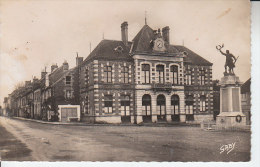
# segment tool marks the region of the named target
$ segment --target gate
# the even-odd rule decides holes
[[[59,105],[59,117],[61,122],[69,122],[74,120],[79,121],[80,119],[80,106],[78,105]]]

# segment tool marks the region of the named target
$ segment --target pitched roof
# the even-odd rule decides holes
[[[132,60],[132,58],[129,54],[130,52],[130,48],[132,53],[151,53],[153,52],[153,48],[151,46],[150,42],[155,39],[155,37],[154,30],[147,25],[144,25],[142,28],[134,38],[132,42],[128,42],[128,46],[125,46],[123,42],[122,41],[108,40],[102,40],[97,46],[84,61],[82,65],[86,62],[90,60],[96,59],[113,60]],[[175,45],[168,45],[167,50],[167,54],[170,53],[177,53],[185,51],[185,52],[189,54],[184,58],[185,63],[190,63],[196,65],[212,65],[212,63],[208,61],[194,52],[183,46]],[[120,52],[116,51],[117,46],[122,46],[122,51]]]
[[[135,53],[141,52],[144,53],[149,53],[153,52],[153,48],[151,46],[150,42],[155,39],[155,37],[154,30],[147,25],[144,25],[142,28],[135,37],[134,36],[133,43],[132,52]],[[183,46],[175,45],[169,45],[167,49],[167,54],[170,53],[177,53],[184,52],[188,53],[184,60],[186,63],[190,63],[196,65],[212,65],[212,63],[208,61],[194,52]]]
[[[143,27],[134,38],[132,41],[133,41],[132,53],[133,52],[152,52],[153,50],[153,49],[150,42],[155,39],[155,37],[154,30],[147,25],[144,25]],[[178,50],[172,45],[171,44],[168,48],[167,52],[170,53],[178,53]]]
[[[250,93],[251,82],[251,78],[249,78],[241,87],[241,94]]]
[[[178,49],[179,52],[186,52],[187,54],[185,58],[184,57],[184,62],[187,63],[189,63],[195,65],[207,65],[205,66],[211,65],[209,66],[213,65],[212,63],[200,56],[196,53],[192,51],[184,46],[178,45],[174,45],[175,48]]]
[[[54,83],[53,81],[49,86],[52,87],[56,85],[58,83],[67,75],[72,72],[77,68],[75,67],[73,68],[62,72],[62,76],[61,74],[58,79],[57,77]]]
[[[153,31],[148,25],[144,25],[142,28],[134,38],[132,41],[133,41],[133,45],[132,50],[133,52],[144,51],[151,52],[152,50],[152,48],[150,46],[150,41],[153,39],[154,35]]]
[[[114,60],[132,60],[132,59],[129,55],[131,44],[129,41],[127,47],[122,41],[110,40],[102,40],[90,54],[84,61],[82,64],[83,64],[89,60],[93,59],[97,59]]]

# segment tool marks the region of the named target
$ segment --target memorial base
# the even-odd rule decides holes
[[[242,113],[241,104],[241,98],[240,89],[241,83],[236,75],[224,73],[224,77],[221,78],[220,85],[221,85],[220,92],[220,114],[217,116],[216,121],[216,126],[219,127],[226,129],[230,129],[230,127],[241,127],[246,126],[246,116]]]
[[[231,113],[223,114],[223,113],[217,116],[216,121],[216,125],[219,126],[229,127],[240,126],[246,126],[246,116],[242,113],[233,113],[235,112]]]

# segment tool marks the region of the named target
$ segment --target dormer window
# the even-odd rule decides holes
[[[123,51],[123,50],[122,46],[117,46],[114,50],[119,53],[122,53]]]

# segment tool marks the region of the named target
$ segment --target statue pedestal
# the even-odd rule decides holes
[[[242,113],[241,102],[241,97],[240,90],[241,82],[239,81],[239,77],[233,74],[228,74],[224,73],[224,77],[221,78],[220,85],[221,85],[220,92],[220,113],[217,117],[216,119],[216,123],[217,127],[227,128],[234,127],[238,127],[245,126],[246,124],[246,116]]]

